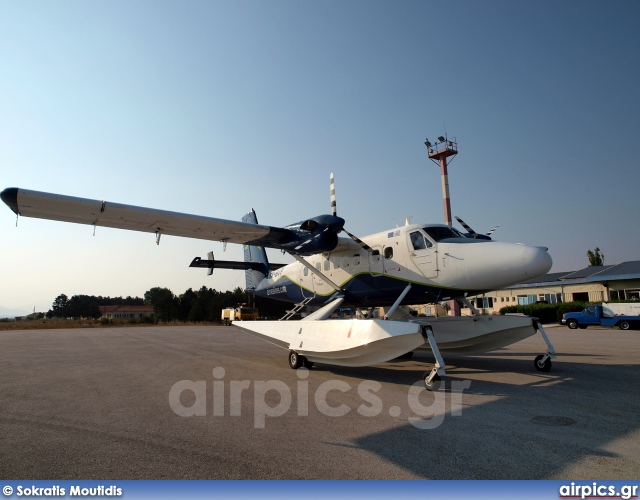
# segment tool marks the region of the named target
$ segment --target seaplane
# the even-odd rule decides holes
[[[337,215],[334,175],[330,175],[330,213],[313,217],[282,227],[260,225],[253,209],[238,221],[174,212],[11,187],[3,190],[0,197],[16,215],[20,216],[153,233],[159,245],[162,234],[203,240],[244,245],[244,261],[216,260],[210,251],[206,259],[195,257],[189,267],[207,268],[210,276],[215,268],[245,270],[247,290],[258,296],[290,302],[293,308],[279,321],[242,321],[233,323],[240,329],[287,350],[290,368],[311,367],[316,363],[353,367],[378,364],[409,354],[418,348],[429,348],[436,358],[433,368],[425,372],[423,379],[427,389],[434,390],[446,372],[442,353],[484,353],[504,347],[540,332],[549,349],[534,359],[535,369],[549,371],[555,352],[539,320],[525,316],[482,316],[466,298],[545,275],[553,264],[547,248],[495,241],[488,235],[480,235],[464,224],[466,234],[445,224],[411,224],[408,217],[405,225],[365,237],[358,237],[345,229],[345,220]],[[405,306],[461,300],[473,309],[474,315],[461,317],[415,317]],[[290,264],[269,263],[265,248],[278,249],[294,258]],[[336,319],[340,309],[348,307],[357,311],[356,318]],[[382,309],[383,317],[375,317],[374,311]]]

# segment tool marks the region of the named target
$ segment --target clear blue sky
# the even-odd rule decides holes
[[[254,207],[262,224],[283,225],[329,211],[328,174],[335,171],[339,214],[347,220],[347,230],[362,236],[394,227],[391,218],[413,215],[413,222],[443,222],[439,170],[427,159],[423,141],[445,133],[457,137],[460,152],[449,168],[453,213],[483,232],[500,223],[495,239],[548,246],[557,272],[586,267],[586,251],[599,245],[608,264],[640,259],[640,164],[640,3],[636,1],[338,1],[153,1],[58,1],[2,2],[0,15],[0,188],[19,187],[232,219]],[[192,258],[213,250],[218,258],[242,259],[241,247],[230,245],[223,256],[221,243],[165,237],[157,247],[153,235],[98,228],[94,238],[92,227],[20,218],[17,229],[12,211],[0,206],[0,307],[47,310],[58,294],[140,295],[153,286],[167,286],[177,293],[204,285],[221,290],[245,285],[243,273],[222,270],[207,278],[205,271],[187,268]],[[275,251],[273,261],[288,261]]]

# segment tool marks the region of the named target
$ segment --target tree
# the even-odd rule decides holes
[[[154,310],[160,321],[165,322],[172,321],[176,319],[177,314],[179,307],[178,299],[173,294],[170,290],[166,288],[155,287],[144,293],[145,303],[154,307]]]
[[[179,306],[178,313],[178,319],[182,321],[187,321],[191,310],[193,306],[197,299],[197,294],[190,288],[178,297]]]
[[[144,304],[149,305],[156,306],[162,299],[173,295],[169,289],[160,287],[154,287],[144,293]]]
[[[604,266],[604,254],[601,253],[599,247],[596,247],[593,251],[588,249],[587,254],[589,262],[589,267],[600,266]]]
[[[51,311],[53,316],[60,318],[64,318],[68,317],[68,313],[69,301],[68,297],[64,294],[61,294],[54,300]]]
[[[188,315],[188,320],[194,322],[201,322],[205,320],[205,311],[203,306],[200,301],[195,301]]]
[[[95,319],[100,317],[100,312],[97,298],[93,296],[81,295],[74,295],[69,299],[66,311],[66,316],[76,318],[93,318]]]

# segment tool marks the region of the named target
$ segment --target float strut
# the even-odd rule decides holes
[[[421,333],[423,337],[429,344],[435,358],[435,363],[434,367],[425,379],[425,383],[428,388],[436,376],[446,375],[444,366],[445,364],[441,355],[435,339],[431,325],[423,325],[421,328]]]
[[[407,294],[409,292],[411,288],[411,284],[408,284],[402,292],[398,298],[387,312],[384,317],[385,320],[388,320],[395,311]]]
[[[557,358],[555,350],[548,337],[539,319],[534,317],[533,321],[536,328],[539,331],[547,345],[548,349],[546,353],[542,355],[542,357],[539,361],[540,365],[544,365],[548,359],[553,359]]]

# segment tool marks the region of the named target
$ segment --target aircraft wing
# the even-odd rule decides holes
[[[287,229],[181,213],[121,204],[105,201],[80,198],[17,188],[8,188],[0,193],[0,197],[17,215],[51,220],[161,234],[215,241],[224,241],[232,243],[268,246],[286,243],[296,239],[294,233]]]
[[[358,244],[352,240],[347,238],[338,238],[338,243],[332,252],[349,251],[357,252],[363,248]]]

